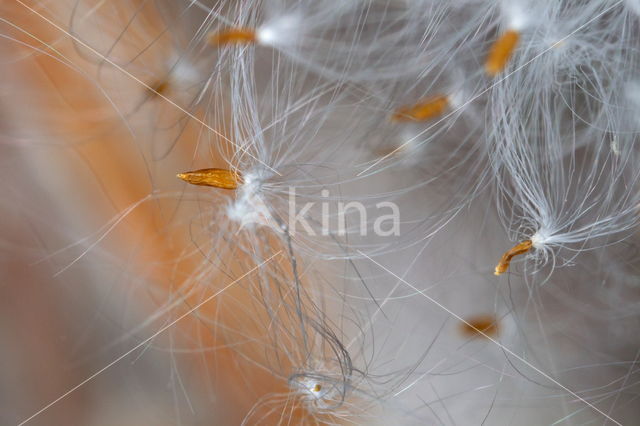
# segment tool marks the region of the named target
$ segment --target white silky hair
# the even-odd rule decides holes
[[[255,267],[281,252],[285,262],[268,264],[247,283],[251,307],[232,297],[224,298],[233,319],[201,318],[213,333],[220,333],[241,358],[271,373],[291,391],[262,396],[245,417],[246,424],[257,424],[277,412],[285,425],[289,401],[296,397],[310,414],[309,423],[492,425],[632,423],[640,414],[633,402],[639,395],[637,330],[640,323],[637,225],[640,212],[640,88],[640,8],[637,1],[593,0],[498,1],[480,0],[377,0],[147,1],[137,7],[75,0],[52,11],[73,12],[68,24],[72,34],[104,56],[78,66],[105,94],[105,121],[123,122],[132,138],[132,155],[141,155],[149,165],[150,198],[172,198],[185,208],[172,211],[175,227],[188,227],[192,239],[189,254],[202,256],[185,294],[174,294],[154,313],[157,320],[172,306],[210,288],[220,272],[232,276]],[[218,157],[245,178],[234,198],[213,190],[177,194],[162,172],[177,165],[187,170],[191,165],[174,158],[181,135],[195,117],[205,124],[191,153],[194,165]],[[390,119],[395,111],[438,95],[447,96],[448,110],[429,121],[407,123]],[[518,42],[502,73],[488,78],[484,64],[494,42],[509,30],[518,32]],[[235,28],[254,29],[256,42],[208,46],[207,35]],[[399,208],[398,235],[375,235],[382,202],[391,202]],[[499,331],[495,336],[465,335],[462,324],[477,315],[494,317]],[[508,272],[498,278],[492,273],[502,254],[525,239],[532,241],[531,251],[513,259]],[[351,202],[363,206],[346,215],[346,232],[338,231],[339,205]],[[164,31],[145,31],[142,10],[151,9]],[[293,232],[291,218],[308,202],[307,224]],[[150,86],[166,81],[169,89],[154,97],[130,75]],[[85,45],[74,44],[83,59],[90,56]],[[41,172],[47,162],[29,162]],[[322,232],[328,214],[329,231]]]

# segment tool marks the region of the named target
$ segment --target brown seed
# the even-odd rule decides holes
[[[242,178],[239,172],[237,172],[225,169],[213,168],[209,168],[207,169],[201,169],[177,174],[177,177],[188,183],[195,185],[208,186],[225,189],[236,189],[242,182]]]
[[[487,57],[485,64],[485,71],[488,76],[493,77],[505,69],[507,64],[514,52],[520,36],[518,32],[514,30],[507,30],[503,35],[494,42]]]
[[[248,44],[255,43],[257,39],[256,33],[253,29],[239,28],[229,29],[214,33],[208,35],[207,40],[209,44],[216,47],[233,44]]]
[[[494,275],[500,275],[507,271],[509,267],[511,261],[513,257],[526,253],[530,251],[532,247],[532,240],[525,240],[510,249],[504,253],[500,261],[495,268]]]
[[[169,82],[167,81],[160,81],[151,86],[150,86],[148,90],[150,91],[152,96],[156,96],[159,94],[164,94],[167,90],[169,87]]]
[[[470,337],[479,336],[483,337],[487,336],[492,337],[496,336],[498,332],[498,322],[496,318],[490,315],[479,315],[466,319],[466,323],[462,321],[460,330],[463,335]]]

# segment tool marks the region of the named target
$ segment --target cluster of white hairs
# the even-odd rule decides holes
[[[184,342],[167,346],[172,356],[188,350],[217,354],[199,337],[206,332],[232,353],[236,364],[269,374],[274,383],[246,393],[252,408],[242,414],[245,424],[444,424],[448,425],[633,424],[639,420],[640,270],[637,229],[640,216],[640,50],[640,2],[636,0],[87,0],[16,2],[23,14],[46,21],[49,37],[45,42],[15,17],[1,17],[3,42],[27,46],[27,56],[8,56],[6,69],[30,56],[49,56],[94,88],[100,105],[63,120],[92,123],[90,132],[12,131],[14,135],[52,144],[71,156],[72,147],[119,134],[132,157],[142,158],[145,168],[125,177],[148,185],[145,196],[87,239],[75,241],[82,254],[62,265],[65,271],[99,250],[102,241],[141,205],[174,201],[161,207],[162,233],[171,231],[187,241],[166,269],[178,284],[153,291],[157,312],[127,337],[166,317],[165,325],[188,314],[197,319],[198,331],[181,331]],[[145,262],[137,288],[154,285],[148,256]],[[128,291],[129,310],[144,290]],[[252,377],[238,377],[238,386],[251,389]],[[59,89],[62,97],[78,97],[71,86]],[[225,390],[210,376],[215,394]],[[40,112],[63,119],[42,104]],[[193,265],[187,270],[176,265],[186,260]],[[23,102],[36,110],[38,99]],[[215,297],[216,309],[204,309]]]

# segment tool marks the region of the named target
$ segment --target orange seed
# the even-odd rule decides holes
[[[239,28],[229,29],[214,33],[208,35],[207,40],[210,45],[217,46],[221,46],[233,44],[250,44],[257,41],[256,33],[253,29]]]
[[[498,331],[498,326],[497,319],[490,315],[477,315],[479,316],[472,317],[461,323],[460,332],[469,337],[479,336],[484,337],[484,335],[492,337],[497,335]]]
[[[529,252],[532,247],[532,240],[525,240],[510,249],[504,253],[500,261],[495,268],[494,275],[500,275],[507,271],[509,267],[511,261],[513,257]]]
[[[177,177],[185,181],[186,182],[194,185],[207,186],[224,189],[236,189],[242,182],[242,178],[239,172],[237,172],[225,169],[213,168],[206,169],[201,169],[177,174]]]
[[[503,35],[494,42],[487,57],[485,64],[485,71],[488,76],[493,77],[505,69],[507,64],[514,52],[520,36],[518,32],[514,30],[507,30]]]
[[[400,122],[417,121],[423,121],[428,120],[443,114],[449,105],[448,97],[444,95],[437,95],[411,106],[402,107],[395,111],[392,116],[392,121]]]

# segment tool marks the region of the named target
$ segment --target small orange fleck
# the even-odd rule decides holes
[[[150,85],[149,91],[150,91],[152,95],[164,94],[167,90],[169,87],[169,82],[167,81],[160,81],[151,86]]]
[[[495,268],[494,275],[500,275],[507,271],[509,267],[511,261],[513,257],[526,253],[530,251],[532,247],[532,240],[525,240],[510,249],[504,253],[500,261]]]
[[[461,323],[460,331],[464,335],[470,337],[479,336],[483,337],[488,336],[493,337],[497,335],[498,331],[498,323],[496,318],[490,315],[477,315],[479,316],[472,317]]]
[[[207,40],[210,45],[216,46],[220,46],[232,44],[250,44],[256,42],[257,40],[256,32],[252,29],[240,28],[235,28],[212,33],[208,35]]]
[[[485,71],[488,76],[493,77],[505,69],[507,64],[514,52],[520,36],[518,32],[514,30],[507,30],[503,35],[494,42],[487,57],[485,64]]]
[[[321,391],[322,387],[320,383],[316,384],[313,388],[313,392],[317,393]]]
[[[188,183],[195,185],[208,186],[225,189],[236,189],[242,182],[242,178],[239,172],[237,172],[225,169],[213,168],[208,168],[177,174],[177,177]]]
[[[395,111],[392,116],[392,121],[400,122],[417,121],[423,121],[428,120],[443,114],[449,106],[449,100],[447,96],[443,95],[437,95],[411,106],[402,107]]]

